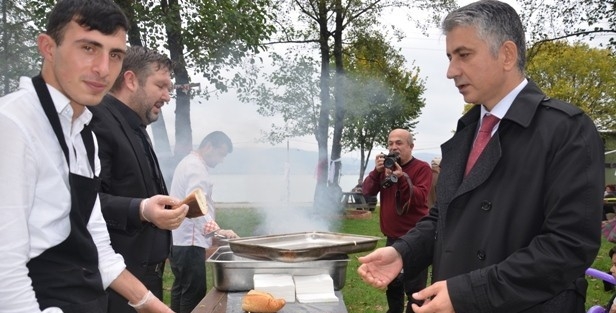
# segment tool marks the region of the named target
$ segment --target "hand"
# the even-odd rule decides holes
[[[210,237],[215,234],[215,233],[221,229],[214,219],[207,221],[204,225],[203,234],[207,237],[205,238]]]
[[[404,173],[400,165],[396,162],[395,165],[395,169],[390,173],[395,175],[399,178],[403,176],[404,174]]]
[[[144,312],[145,313],[174,313],[174,311],[172,310],[161,301],[153,295],[143,306],[139,308],[135,308],[136,311],[140,313]]]
[[[217,230],[217,234],[221,236],[223,236],[228,239],[232,239],[239,238],[239,236],[232,230],[228,230],[222,229],[218,231]]]
[[[181,200],[169,196],[161,195],[157,195],[150,198],[142,200],[140,212],[143,221],[144,220],[152,223],[160,229],[172,230],[178,228],[183,221],[188,211],[188,205],[185,204],[173,209],[166,209],[166,206],[175,207]]]
[[[379,154],[377,154],[375,160],[375,168],[377,172],[383,172],[384,168],[385,170],[384,163],[384,158],[385,154],[381,153]]]
[[[412,306],[413,312],[418,313],[425,313],[429,312],[442,313],[455,313],[448,292],[446,281],[439,281],[418,292],[412,294],[412,297],[417,300],[423,300],[424,302],[421,307],[413,303]]]
[[[380,248],[363,257],[359,257],[358,260],[361,264],[357,271],[363,281],[377,288],[384,288],[400,274],[403,264],[400,254],[392,247],[383,247],[385,248]]]

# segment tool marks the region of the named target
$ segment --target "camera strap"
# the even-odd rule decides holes
[[[408,201],[404,202],[406,203],[401,203],[400,198],[400,192],[398,189],[396,192],[396,213],[399,215],[403,215],[407,213],[409,209],[411,204],[411,200],[413,193],[413,185],[411,180],[407,173],[403,173],[403,177],[405,178],[407,183],[409,187],[409,196]]]

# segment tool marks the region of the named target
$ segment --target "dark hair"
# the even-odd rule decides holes
[[[216,147],[222,147],[220,146],[225,145],[228,147],[228,151],[230,154],[233,150],[233,146],[231,140],[224,132],[220,131],[214,131],[204,137],[200,144],[199,148],[201,149],[209,143],[213,146]]]
[[[122,86],[124,82],[124,74],[128,71],[134,72],[139,82],[140,86],[144,86],[149,76],[155,71],[162,69],[166,69],[172,73],[173,69],[173,63],[167,56],[156,51],[140,46],[132,46],[127,49],[123,62],[121,71],[119,75],[111,89],[112,92],[118,91]]]
[[[111,0],[59,0],[56,4],[48,16],[46,32],[59,46],[62,43],[66,27],[73,19],[77,24],[90,30],[96,30],[106,35],[110,35],[115,33],[121,28],[127,31],[129,30],[129,22],[122,10],[116,3]]]
[[[512,41],[517,47],[518,53],[517,66],[520,72],[524,74],[524,69],[526,61],[526,47],[524,30],[519,16],[515,10],[509,4],[494,0],[482,0],[464,6],[449,13],[442,23],[441,27],[445,35],[456,27],[461,26],[470,26],[475,28],[478,34],[479,38],[485,40],[490,48],[492,55],[496,56],[500,48],[505,41]]]
[[[609,257],[612,258],[615,253],[616,255],[616,246],[615,246],[611,248],[608,253]]]

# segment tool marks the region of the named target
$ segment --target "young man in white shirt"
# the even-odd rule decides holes
[[[22,77],[19,90],[0,99],[0,144],[4,148],[0,158],[0,196],[3,200],[0,206],[0,253],[3,257],[0,267],[0,300],[3,312],[106,312],[106,287],[110,288],[123,295],[138,312],[171,312],[169,308],[151,294],[125,267],[122,257],[112,250],[97,196],[100,165],[95,138],[87,125],[92,116],[86,107],[98,104],[119,73],[126,48],[126,34],[129,24],[121,9],[110,0],[60,0],[50,14],[46,32],[38,36],[37,43],[43,59],[41,74],[31,79]]]
[[[182,199],[189,195],[194,189],[199,188],[205,193],[208,207],[208,214],[199,218],[185,219],[179,227],[173,231],[173,244],[170,256],[171,267],[175,277],[171,292],[171,308],[180,313],[190,313],[206,294],[206,283],[205,260],[206,250],[212,246],[212,240],[213,232],[228,238],[234,238],[238,236],[231,230],[221,230],[215,222],[215,207],[212,198],[213,184],[211,180],[210,169],[216,167],[233,149],[232,142],[226,134],[220,131],[214,131],[206,136],[202,141],[198,149],[194,151],[183,159],[176,168],[171,186],[170,195]]]

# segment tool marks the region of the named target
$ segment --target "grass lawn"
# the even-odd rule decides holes
[[[362,282],[356,271],[359,265],[357,257],[369,252],[351,255],[347,270],[346,284],[342,291],[348,312],[359,313],[375,313],[388,311],[384,291],[372,287]],[[217,209],[217,220],[222,227],[232,229],[239,235],[244,237],[252,235],[254,230],[262,218],[256,210],[248,208],[236,208],[232,209]],[[341,225],[341,229],[335,232],[375,236],[382,237],[379,226],[378,210],[372,213],[372,219],[362,220],[343,219]],[[613,293],[604,291],[603,283],[595,279],[588,277],[589,286],[587,296],[587,308],[595,304],[604,305]],[[612,264],[607,254],[612,244],[604,240],[593,267],[607,272]],[[166,266],[164,278],[164,288],[165,292],[164,299],[165,303],[169,304],[169,296],[173,278],[170,267]],[[208,290],[212,289],[211,270],[208,265]],[[385,238],[378,241],[378,247],[385,246]]]

